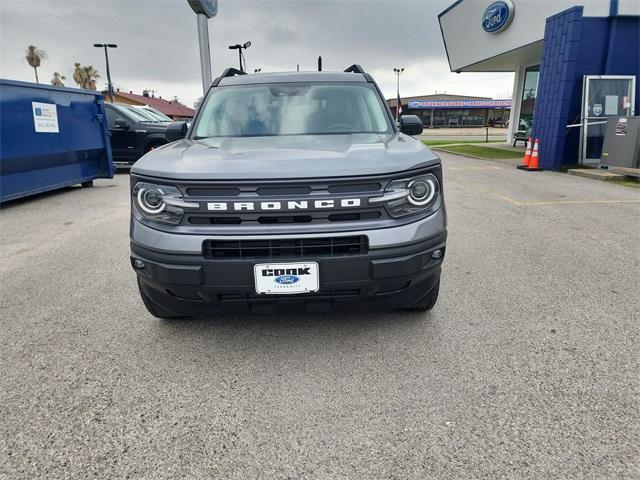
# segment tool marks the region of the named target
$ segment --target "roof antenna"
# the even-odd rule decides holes
[[[321,72],[322,70],[322,58],[320,55],[318,58],[318,71]]]

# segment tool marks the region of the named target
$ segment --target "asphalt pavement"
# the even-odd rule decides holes
[[[640,479],[640,190],[552,172],[528,173],[503,164],[445,154],[445,193],[449,216],[449,238],[439,302],[431,313],[374,312],[219,318],[166,322],[151,318],[139,299],[128,255],[129,176],[97,181],[94,189],[73,188],[9,204],[0,211],[0,479],[66,478],[349,479]]]

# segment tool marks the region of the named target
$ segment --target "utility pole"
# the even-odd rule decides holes
[[[212,82],[212,74],[211,57],[208,24],[208,19],[213,18],[217,13],[218,4],[217,0],[187,0],[192,9],[197,14],[197,25],[199,46],[203,92],[205,96]]]
[[[397,124],[399,120],[399,113],[401,110],[401,102],[399,90],[399,81],[400,75],[404,72],[404,68],[400,68],[394,68],[393,70],[397,77],[397,97],[396,114],[395,119]]]
[[[102,44],[98,43],[94,43],[93,46],[97,48],[104,48],[108,85],[108,91],[110,99],[113,104],[114,100],[114,95],[112,83],[110,73],[110,69],[108,55],[108,48],[117,48],[117,44],[108,44],[106,43]]]

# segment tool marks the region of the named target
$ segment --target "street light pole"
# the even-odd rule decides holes
[[[399,120],[399,112],[401,108],[401,105],[399,89],[399,81],[400,75],[404,72],[404,68],[403,67],[401,68],[394,68],[393,70],[397,77],[397,97],[396,114],[395,116],[396,124]]]
[[[243,67],[243,55],[242,50],[244,49],[245,50],[251,46],[251,43],[252,42],[248,41],[243,44],[239,44],[231,45],[227,48],[234,50],[238,50],[239,58],[239,67],[241,72],[245,71],[246,64],[246,60],[245,58],[244,65]]]
[[[93,47],[100,48],[104,48],[106,67],[108,86],[108,91],[110,99],[112,103],[114,102],[113,89],[110,73],[110,69],[108,55],[108,48],[117,48],[117,44],[108,44],[106,43],[102,44],[98,43],[94,43]]]

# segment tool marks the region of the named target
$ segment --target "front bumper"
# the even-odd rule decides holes
[[[131,241],[131,259],[144,261],[144,268],[135,269],[140,281],[140,286],[151,301],[178,315],[206,316],[220,311],[242,313],[261,313],[319,311],[356,307],[389,308],[409,307],[429,293],[438,283],[445,249],[446,233],[444,229],[437,234],[419,242],[384,248],[371,248],[367,254],[360,255],[301,259],[278,258],[278,262],[318,261],[320,273],[320,289],[318,293],[293,295],[257,295],[254,287],[253,266],[269,260],[257,259],[207,259],[201,254],[172,254],[141,246]],[[437,249],[443,253],[439,258],[432,258]]]

